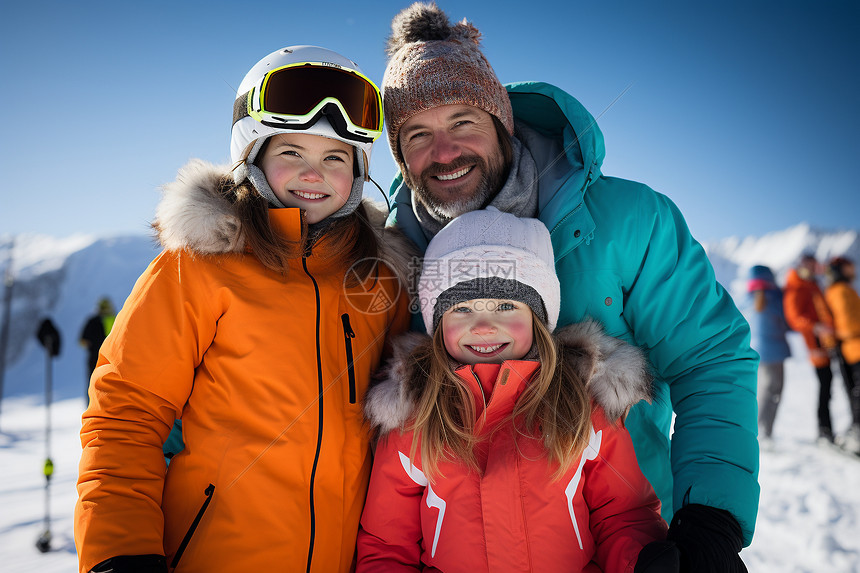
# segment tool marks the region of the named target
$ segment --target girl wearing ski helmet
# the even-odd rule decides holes
[[[541,221],[516,217],[492,208],[461,214],[435,235],[426,250],[418,291],[427,337],[411,334],[397,342],[389,378],[369,391],[366,409],[372,425],[383,435],[377,449],[358,542],[358,571],[566,571],[632,572],[645,545],[666,537],[667,526],[660,515],[660,502],[640,470],[623,419],[631,405],[650,396],[650,378],[642,351],[608,335],[594,322],[574,324],[555,331],[561,300],[549,232]]]
[[[250,571],[281,569],[322,572],[349,571],[354,561],[355,541],[371,465],[368,438],[360,407],[371,373],[379,365],[386,337],[408,328],[408,294],[400,287],[410,249],[404,238],[382,231],[385,215],[360,199],[372,145],[382,128],[380,94],[355,63],[330,50],[299,45],[274,52],[255,65],[241,83],[234,108],[230,167],[191,161],[165,189],[153,223],[164,249],[136,283],[101,351],[90,389],[91,405],[84,414],[75,534],[81,572]],[[181,419],[185,447],[166,468],[161,448],[176,419]]]

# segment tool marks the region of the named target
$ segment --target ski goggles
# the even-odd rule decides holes
[[[234,106],[234,124],[244,117],[249,116],[266,126],[283,129],[306,129],[315,123],[322,114],[326,115],[336,132],[344,138],[364,143],[372,142],[381,135],[383,126],[382,101],[379,90],[373,82],[359,72],[328,63],[314,63],[308,62],[287,65],[270,71],[248,92],[238,97]]]

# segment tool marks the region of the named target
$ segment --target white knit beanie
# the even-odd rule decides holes
[[[560,285],[555,272],[553,248],[548,230],[540,220],[529,218],[520,218],[492,207],[468,212],[454,219],[433,237],[425,253],[418,288],[420,306],[427,332],[432,336],[444,312],[457,303],[478,298],[506,299],[526,303],[551,331],[555,330],[560,310]]]

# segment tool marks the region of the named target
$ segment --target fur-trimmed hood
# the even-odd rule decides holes
[[[613,422],[623,417],[631,406],[643,399],[650,402],[652,395],[652,376],[643,352],[638,348],[605,334],[598,322],[586,321],[561,328],[553,334],[567,350],[567,359],[574,362],[573,367],[587,378],[590,396],[604,410],[607,419]],[[386,368],[378,377],[382,380],[368,391],[364,405],[365,416],[379,435],[397,428],[402,428],[411,415],[423,386],[423,376],[415,371],[408,357],[417,346],[430,340],[426,334],[408,333],[393,341],[394,353]]]
[[[176,180],[163,186],[163,196],[156,210],[156,218],[152,225],[162,246],[167,250],[183,250],[204,255],[213,255],[244,252],[246,246],[240,219],[232,204],[222,196],[219,190],[226,184],[233,184],[231,167],[224,165],[215,165],[199,159],[193,159],[179,170]],[[377,232],[381,257],[404,282],[409,277],[412,258],[417,256],[417,251],[413,243],[398,230],[384,227],[387,214],[366,198],[363,202],[372,226]]]

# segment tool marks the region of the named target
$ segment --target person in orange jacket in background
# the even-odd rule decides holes
[[[176,181],[165,187],[154,225],[164,249],[138,280],[101,350],[81,431],[82,452],[75,517],[75,539],[81,573],[141,573],[297,570],[320,573],[351,571],[355,558],[355,543],[371,467],[369,438],[360,407],[372,373],[380,364],[387,336],[405,331],[409,321],[409,299],[398,278],[409,276],[409,240],[383,228],[386,214],[361,198],[372,144],[383,129],[380,92],[350,59],[320,47],[294,46],[271,53],[255,65],[241,82],[235,102],[231,144],[232,165],[215,166],[195,159],[181,170]],[[181,419],[185,446],[166,467],[162,447],[176,419]]]
[[[832,377],[831,360],[838,352],[834,330],[833,316],[819,287],[815,278],[818,273],[818,262],[812,254],[804,253],[795,268],[788,270],[783,300],[786,319],[790,327],[801,334],[809,351],[809,357],[815,369],[820,385],[819,389],[818,416],[819,441],[832,443],[834,439],[829,404],[831,396]]]
[[[844,435],[839,437],[842,446],[846,449],[860,455],[860,296],[851,284],[856,277],[856,268],[853,261],[845,257],[835,257],[829,262],[828,275],[831,283],[825,291],[825,297],[833,316],[836,336],[840,344],[840,348],[844,361],[843,375],[850,402],[852,415],[852,425]]]

